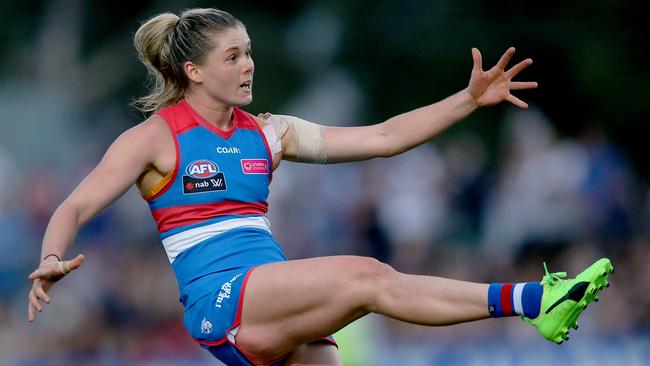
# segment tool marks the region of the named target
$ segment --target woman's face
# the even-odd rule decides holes
[[[207,56],[204,64],[198,67],[200,84],[209,96],[229,106],[243,106],[252,103],[252,93],[254,65],[251,55],[251,41],[244,27],[238,26],[223,31],[212,36],[217,45]]]

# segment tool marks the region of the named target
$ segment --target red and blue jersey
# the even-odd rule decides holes
[[[237,108],[233,108],[233,128],[225,132],[210,124],[195,111],[185,99],[177,104],[163,109],[156,113],[166,121],[174,137],[176,156],[176,166],[150,194],[145,196],[157,225],[166,252],[175,272],[181,292],[181,301],[187,307],[210,291],[208,285],[211,275],[234,268],[257,265],[287,259],[271,235],[269,223],[265,215],[268,209],[267,200],[272,173],[272,156],[264,134],[253,116]]]

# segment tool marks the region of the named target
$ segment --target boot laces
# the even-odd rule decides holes
[[[559,272],[549,273],[547,266],[545,262],[543,262],[544,270],[545,270],[545,274],[543,277],[542,283],[544,284],[553,285],[557,284],[559,282],[567,276],[567,272]]]

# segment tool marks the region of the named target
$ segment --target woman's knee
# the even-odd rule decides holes
[[[235,342],[239,350],[245,354],[248,358],[261,363],[267,363],[272,360],[274,360],[291,351],[290,349],[285,349],[285,342],[276,338],[278,334],[277,332],[271,334],[259,328],[242,327],[235,338]]]
[[[375,308],[378,300],[389,287],[391,282],[398,273],[389,265],[371,257],[354,257],[350,265],[351,271],[349,278],[354,279],[354,285],[352,289],[356,294],[361,294],[362,305],[365,310],[372,312]]]
[[[396,273],[394,269],[389,265],[378,260],[372,257],[355,257],[355,262],[353,267],[358,279],[365,282],[379,282]]]

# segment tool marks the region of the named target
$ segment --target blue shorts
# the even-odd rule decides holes
[[[241,320],[241,313],[246,284],[255,266],[248,266],[221,272],[215,279],[218,284],[212,292],[197,301],[186,309],[183,322],[192,337],[198,342],[200,346],[208,350],[217,358],[227,365],[240,366],[254,366],[253,362],[243,353],[235,343],[235,336]],[[280,366],[284,364],[286,356],[270,364],[272,366]],[[331,336],[321,341],[337,345]]]

